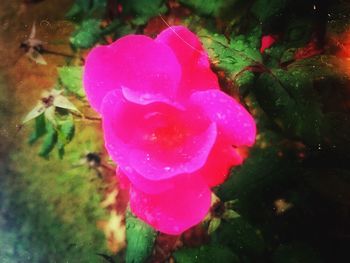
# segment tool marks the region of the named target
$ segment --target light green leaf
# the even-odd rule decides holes
[[[48,107],[45,111],[44,115],[46,119],[47,120],[52,123],[55,127],[56,126],[55,113],[55,107],[53,106],[49,106],[51,107]]]
[[[24,124],[29,121],[34,119],[41,115],[45,111],[45,107],[42,102],[39,102],[24,118],[22,122],[22,124]]]
[[[238,218],[241,216],[238,213],[233,210],[229,209],[225,211],[223,215],[223,218],[226,219],[233,219]]]
[[[78,66],[66,66],[62,67],[58,68],[59,79],[63,86],[69,91],[79,96],[80,97],[84,97],[85,95],[84,90],[82,84],[82,67]]]
[[[62,95],[59,95],[55,97],[53,103],[54,106],[65,109],[74,111],[79,112],[79,111],[75,106],[74,104],[70,102],[67,98]]]
[[[221,220],[221,218],[215,217],[211,219],[209,225],[208,229],[208,233],[209,235],[216,231],[216,229],[220,226]]]

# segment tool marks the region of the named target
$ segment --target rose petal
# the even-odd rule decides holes
[[[216,139],[216,123],[210,123],[206,117],[202,118],[197,111],[183,111],[169,105],[162,103],[153,103],[146,105],[140,105],[127,101],[120,89],[109,92],[102,103],[103,125],[106,147],[112,159],[118,163],[124,169],[129,166],[134,169],[138,173],[151,180],[162,180],[178,174],[189,173],[197,170],[203,166]]]
[[[144,177],[153,180],[161,180],[184,173],[191,173],[201,168],[205,163],[216,138],[216,126],[213,122],[209,127],[200,134],[191,136],[181,145],[169,151],[160,150],[156,148],[152,151],[152,147],[147,151],[136,149],[132,151],[133,158],[130,161],[131,166],[135,168],[136,172],[142,173]],[[161,154],[163,151],[163,157]]]
[[[84,71],[83,79],[87,97],[91,105],[96,111],[100,112],[101,103],[105,95],[112,90],[124,86],[129,87],[134,93],[147,97],[150,93],[153,96],[170,98],[174,97],[177,91],[178,84],[181,78],[181,68],[172,50],[166,45],[159,43],[148,37],[140,35],[128,35],[107,46],[100,46],[93,49],[87,56]]]
[[[124,190],[128,190],[130,187],[130,181],[129,179],[125,174],[120,168],[121,167],[117,167],[116,171],[116,175],[120,189]]]
[[[133,213],[156,229],[164,233],[175,235],[181,234],[184,231],[200,222],[207,213],[210,207],[211,199],[211,194],[210,190],[200,177],[198,178],[189,175],[176,181],[176,187],[166,192],[156,195],[147,194],[138,190],[132,186],[130,190],[130,206]]]
[[[125,167],[119,167],[118,172],[118,174],[122,174],[134,187],[148,194],[159,194],[168,190],[174,188],[174,179],[170,178],[166,180],[150,180],[146,178],[141,174],[137,173],[134,169],[129,166]]]
[[[175,99],[159,96],[157,94],[153,94],[147,93],[141,94],[137,91],[135,91],[127,87],[123,86],[121,88],[124,97],[129,101],[138,104],[142,105],[146,105],[155,102],[162,102],[166,104],[171,105],[179,109],[184,109],[183,105],[177,101],[173,100]]]
[[[187,95],[197,90],[219,89],[219,86],[217,77],[210,68],[210,65],[207,53],[204,51],[201,43],[197,36],[185,27],[181,26],[172,26],[160,33],[154,41],[167,44],[174,52],[182,68],[182,79],[179,92],[180,95]]]
[[[213,187],[222,183],[226,180],[229,174],[230,169],[234,166],[242,164],[243,158],[237,152],[235,148],[234,148],[227,142],[222,139],[217,139],[216,143],[215,143],[211,152],[209,155],[207,160],[203,168],[198,171],[198,174],[201,175],[209,186],[209,187]]]
[[[249,146],[254,145],[256,133],[256,126],[253,118],[246,109],[233,98],[221,91],[217,90],[210,90],[206,91],[199,91],[192,94],[189,101],[194,105],[199,106],[211,120],[217,123],[219,132],[229,139],[230,143],[236,146],[242,146],[244,145]]]

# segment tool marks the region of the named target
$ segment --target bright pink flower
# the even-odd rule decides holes
[[[130,182],[130,204],[132,212],[161,232],[172,234],[178,234],[200,222],[209,210],[211,195],[210,188],[223,182],[232,166],[241,164],[243,159],[235,147],[254,145],[256,130],[254,119],[236,100],[220,91],[216,75],[211,70],[207,55],[197,37],[185,27],[175,26],[161,32],[155,40],[142,35],[130,35],[122,38],[108,46],[100,46],[93,49],[87,57],[84,74],[84,86],[91,106],[102,115],[105,144],[109,154],[119,167],[117,172],[124,182],[126,177]]]

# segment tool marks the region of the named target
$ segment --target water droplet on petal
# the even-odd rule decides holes
[[[165,167],[164,168],[165,171],[170,171],[171,169],[171,167],[167,166]]]

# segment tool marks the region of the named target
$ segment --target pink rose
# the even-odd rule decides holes
[[[86,60],[84,76],[84,84],[88,99],[92,107],[102,114],[105,144],[109,154],[119,167],[118,174],[130,180],[130,205],[132,212],[159,231],[170,234],[178,234],[199,223],[208,212],[211,202],[211,192],[209,188],[224,182],[231,166],[242,164],[243,159],[237,151],[236,147],[254,145],[256,130],[254,119],[236,100],[220,91],[216,75],[211,70],[207,55],[197,37],[184,26],[174,26],[161,32],[155,40],[142,35],[128,35],[107,46],[96,47],[90,52]]]

